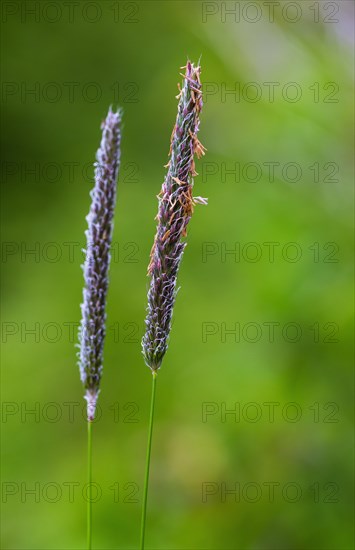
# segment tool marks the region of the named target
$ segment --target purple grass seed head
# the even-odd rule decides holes
[[[78,355],[81,380],[86,391],[85,396],[87,403],[87,416],[89,421],[93,420],[96,408],[103,365],[103,350],[106,327],[106,299],[108,287],[108,272],[110,261],[110,251],[113,227],[113,218],[116,199],[116,185],[120,164],[121,112],[113,112],[110,107],[108,114],[101,127],[102,131],[101,143],[96,155],[95,172],[95,183],[90,195],[92,200],[90,210],[87,217],[88,227],[85,233],[87,242],[85,262],[83,266],[84,278],[83,301],[81,307],[82,317],[79,333],[80,351]]]
[[[148,271],[150,279],[146,323],[146,331],[142,341],[142,352],[147,366],[154,372],[159,369],[167,349],[174,303],[177,291],[176,287],[178,271],[186,244],[183,239],[186,235],[187,228],[196,204],[207,204],[207,199],[193,196],[193,178],[196,174],[194,157],[201,158],[205,153],[205,149],[197,137],[200,121],[200,115],[203,103],[200,76],[201,68],[188,61],[186,65],[183,84],[179,89],[179,101],[176,122],[172,133],[167,174],[160,193],[157,219],[158,223]]]

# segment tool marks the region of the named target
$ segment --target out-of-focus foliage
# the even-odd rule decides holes
[[[352,156],[353,148],[352,65],[352,2],[295,2],[296,7],[276,6],[274,21],[265,2],[82,2],[70,12],[65,2],[41,2],[37,16],[26,11],[31,2],[4,2],[2,15],[3,127],[2,187],[3,193],[3,419],[3,546],[6,550],[83,548],[85,533],[85,503],[82,492],[86,479],[86,443],[85,408],[74,349],[83,281],[80,265],[93,171],[90,167],[100,140],[100,123],[111,104],[124,106],[122,156],[108,302],[108,329],[100,404],[101,415],[94,427],[94,478],[100,490],[94,509],[94,543],[96,548],[137,548],[151,378],[140,352],[147,292],[146,270],[155,229],[156,199],[164,176],[171,131],[176,116],[178,71],[188,57],[201,60],[205,99],[199,138],[209,151],[197,166],[195,194],[209,197],[209,207],[197,207],[189,228],[170,344],[158,382],[146,545],[155,549],[265,549],[344,550],[352,547],[352,276]],[[241,16],[223,13],[223,5],[241,10]],[[239,489],[240,495],[226,494],[226,490]],[[234,408],[241,415],[225,414]]]

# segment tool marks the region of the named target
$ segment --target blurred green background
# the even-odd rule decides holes
[[[2,163],[3,275],[2,316],[3,382],[2,451],[2,547],[7,550],[79,549],[85,547],[86,426],[83,416],[84,404],[74,348],[83,283],[81,266],[94,156],[100,140],[100,124],[110,104],[124,107],[122,155],[108,302],[108,324],[99,418],[94,427],[94,477],[99,493],[94,507],[94,549],[137,549],[151,379],[140,352],[146,304],[146,271],[155,229],[156,199],[164,177],[171,131],[175,120],[180,66],[201,56],[205,98],[199,138],[209,151],[196,165],[195,194],[210,198],[208,207],[197,207],[190,225],[170,343],[158,380],[146,543],[148,548],[161,550],[348,549],[353,547],[352,306],[353,2],[279,2],[273,9],[266,2],[110,2],[25,2],[2,2]]]

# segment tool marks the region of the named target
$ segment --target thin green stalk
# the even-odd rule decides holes
[[[148,488],[149,481],[150,463],[152,436],[154,415],[155,397],[156,389],[156,384],[157,372],[153,370],[152,375],[152,387],[151,402],[149,423],[148,438],[147,452],[146,459],[146,465],[144,485],[143,498],[143,502],[141,524],[141,538],[140,549],[144,550],[145,531],[146,519],[147,504]]]
[[[87,430],[87,447],[88,453],[87,457],[88,475],[87,512],[87,549],[91,550],[92,546],[92,422],[88,419]]]

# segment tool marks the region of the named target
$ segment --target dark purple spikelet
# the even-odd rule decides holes
[[[188,60],[186,68],[183,85],[178,96],[179,101],[176,122],[171,136],[170,159],[167,165],[168,171],[159,196],[158,223],[148,271],[150,278],[146,324],[146,331],[142,341],[142,351],[146,363],[153,372],[158,370],[168,346],[168,339],[171,327],[172,314],[177,290],[176,285],[178,271],[186,243],[183,239],[186,235],[186,229],[192,215],[195,204],[207,204],[207,200],[200,197],[193,197],[193,178],[196,174],[195,169],[194,154],[199,158],[204,155],[205,149],[199,141],[197,135],[199,128],[199,119],[202,107],[202,95],[200,77],[200,66],[195,66]]]
[[[106,311],[105,310],[108,285],[108,272],[110,260],[110,250],[113,226],[113,218],[116,199],[116,185],[120,164],[121,112],[114,112],[110,109],[106,118],[102,124],[102,136],[101,143],[96,155],[95,172],[95,184],[90,194],[92,200],[90,210],[87,217],[88,227],[85,233],[87,241],[86,256],[83,267],[84,277],[83,302],[81,306],[82,318],[79,334],[80,347],[79,358],[80,375],[86,391],[85,396],[87,403],[87,416],[89,421],[93,420],[95,413],[103,364],[103,349],[105,334]]]

